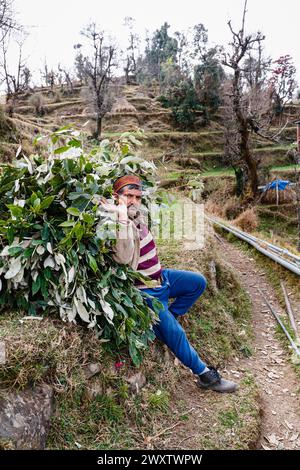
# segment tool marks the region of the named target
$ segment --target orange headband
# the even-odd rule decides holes
[[[132,175],[126,175],[116,180],[113,185],[113,188],[116,193],[118,193],[120,189],[127,185],[134,184],[140,186],[142,190],[142,183],[138,176]]]

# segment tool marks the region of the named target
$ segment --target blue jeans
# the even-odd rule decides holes
[[[163,283],[161,287],[142,289],[142,292],[146,292],[156,298],[163,304],[163,308],[159,313],[159,322],[154,325],[153,329],[157,337],[166,344],[179,360],[186,366],[192,370],[194,374],[200,374],[205,369],[206,365],[200,358],[198,354],[190,344],[183,329],[176,318],[187,313],[188,310],[203,293],[207,284],[205,277],[199,273],[188,271],[165,269],[162,272]],[[176,298],[169,307],[168,303],[169,298]],[[152,307],[151,299],[147,299],[148,306]]]

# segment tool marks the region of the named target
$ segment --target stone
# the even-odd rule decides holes
[[[10,392],[2,391],[0,395],[0,441],[9,442],[13,449],[36,449],[34,450],[44,449],[47,437],[50,427],[51,418],[54,411],[54,405],[53,390],[51,386],[45,384],[19,392]]]
[[[84,366],[84,372],[86,379],[89,379],[97,374],[101,371],[101,365],[97,363],[92,363]]]
[[[138,372],[138,373],[126,379],[126,380],[129,385],[129,387],[131,392],[134,393],[138,394],[141,389],[145,386],[147,381],[146,380],[145,376],[140,372]]]

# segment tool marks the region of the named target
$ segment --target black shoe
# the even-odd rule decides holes
[[[219,373],[214,367],[208,366],[209,371],[198,376],[198,380],[197,384],[202,388],[211,390],[223,393],[232,393],[236,391],[238,387],[236,383],[223,379]]]

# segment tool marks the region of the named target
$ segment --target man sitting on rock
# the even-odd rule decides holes
[[[202,388],[222,392],[235,392],[237,388],[237,383],[223,379],[215,368],[207,365],[201,360],[198,354],[190,344],[182,327],[176,318],[180,316],[186,314],[189,309],[203,293],[206,287],[206,279],[202,274],[189,271],[175,270],[162,268],[158,257],[155,242],[147,226],[141,217],[139,212],[142,198],[142,183],[138,176],[132,175],[127,175],[116,180],[113,187],[117,205],[110,204],[105,201],[100,202],[105,210],[116,212],[119,224],[118,234],[113,256],[118,263],[130,265],[133,269],[148,277],[155,283],[155,287],[149,288],[144,284],[137,284],[138,288],[156,298],[163,304],[163,308],[159,313],[159,322],[153,326],[154,333],[162,342],[166,344],[179,360],[193,372],[198,378],[197,383]],[[169,298],[175,299],[172,304],[168,305]],[[147,299],[149,306],[152,307],[151,299]]]

